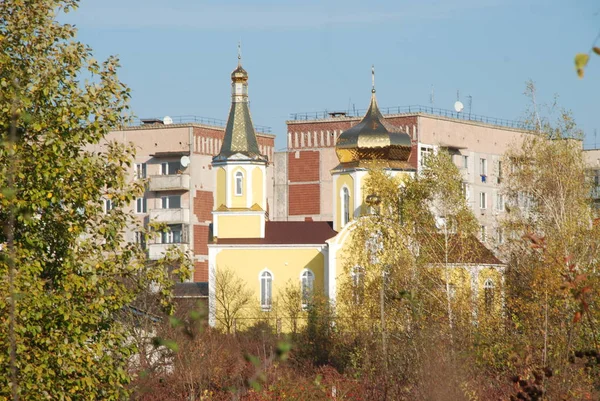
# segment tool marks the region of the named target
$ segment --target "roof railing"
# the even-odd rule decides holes
[[[226,126],[227,122],[226,120],[204,117],[193,115],[183,115],[179,116],[171,116],[172,124],[178,124],[195,123],[217,127],[221,128]],[[141,126],[145,125],[144,121],[150,121],[161,124],[163,120],[162,118],[155,118],[151,117],[147,118],[136,118],[138,117],[132,119],[130,126]],[[256,131],[263,133],[271,133],[272,131],[271,127],[267,126],[258,125],[254,125]]]
[[[421,113],[447,117],[461,120],[479,122],[494,125],[529,130],[535,127],[522,121],[497,118],[479,115],[463,111],[460,112],[428,106],[414,105],[409,106],[387,107],[380,107],[380,111],[385,115],[404,114],[412,114]],[[330,119],[350,117],[361,117],[366,113],[366,109],[341,110],[331,111],[326,110],[318,112],[294,113],[290,114],[290,120],[301,121],[324,119]]]

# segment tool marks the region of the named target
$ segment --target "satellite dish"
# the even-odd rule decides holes
[[[190,157],[185,155],[181,157],[180,162],[181,166],[185,168],[186,167],[190,164]]]
[[[172,119],[170,116],[165,116],[163,119],[163,123],[164,125],[168,125],[173,124],[173,120]]]
[[[459,113],[463,110],[464,106],[462,102],[458,101],[456,101],[454,105],[454,108],[457,113]]]

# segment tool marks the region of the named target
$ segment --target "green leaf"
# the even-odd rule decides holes
[[[586,66],[589,60],[589,55],[585,53],[577,53],[574,60],[576,70],[579,77],[582,78],[584,74],[584,69]]]

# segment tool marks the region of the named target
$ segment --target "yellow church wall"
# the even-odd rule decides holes
[[[247,288],[253,292],[253,300],[243,312],[238,327],[248,326],[261,319],[270,319],[281,317],[284,331],[289,331],[287,314],[277,302],[281,298],[283,289],[290,283],[300,289],[302,272],[306,269],[311,270],[315,276],[313,289],[317,292],[324,292],[324,255],[316,248],[273,248],[262,247],[258,248],[234,248],[221,250],[216,257],[217,269],[228,269],[245,282]],[[269,311],[261,311],[260,298],[260,274],[267,269],[273,275],[272,290],[273,308]]]
[[[335,195],[337,198],[335,215],[336,217],[334,230],[339,231],[342,227],[342,205],[341,192],[343,187],[345,186],[348,188],[350,196],[349,206],[350,208],[350,220],[354,219],[353,218],[353,213],[355,206],[354,181],[353,177],[349,174],[340,174],[338,177],[336,182]]]
[[[250,215],[230,214],[228,215],[218,215],[214,217],[218,220],[218,238],[261,238],[261,215]]]
[[[236,208],[243,208],[247,207],[247,184],[248,180],[247,173],[243,168],[239,167],[233,169],[230,173],[230,190],[232,202],[231,207]],[[236,195],[235,181],[235,177],[236,173],[241,171],[243,175],[242,182],[242,195]]]
[[[264,183],[263,174],[260,168],[254,168],[252,171],[252,204],[257,203],[263,210],[266,208],[264,204],[263,193],[263,187]]]
[[[225,191],[226,185],[226,173],[225,169],[221,167],[217,169],[216,176],[216,200],[215,209],[219,208],[222,205],[226,205],[226,195]]]

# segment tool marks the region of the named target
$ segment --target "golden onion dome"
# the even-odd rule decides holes
[[[379,162],[390,167],[405,165],[410,156],[411,148],[411,137],[399,128],[387,123],[384,119],[378,107],[374,88],[369,108],[362,120],[356,125],[343,132],[338,138],[336,145],[336,153],[341,165],[352,165],[356,166],[373,164]]]
[[[247,82],[248,80],[248,74],[244,68],[238,62],[238,67],[232,72],[231,77],[231,78],[234,83],[239,82]]]

